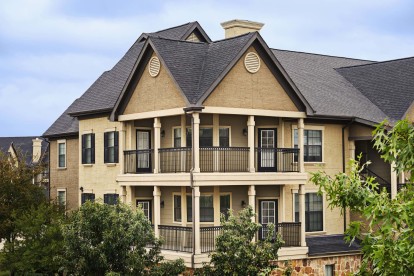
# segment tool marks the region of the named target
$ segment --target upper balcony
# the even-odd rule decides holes
[[[181,147],[179,148],[161,148],[156,151],[154,149],[140,150],[128,150],[124,151],[124,173],[128,174],[145,173],[153,173],[156,166],[158,173],[188,173],[192,167],[192,148],[188,147]],[[250,147],[200,147],[199,152],[200,173],[210,173],[249,172],[251,171],[249,159]],[[298,162],[296,162],[299,151],[297,148],[265,148],[262,147],[254,149],[255,153],[254,158],[254,172],[299,172]],[[154,158],[154,154],[158,154],[158,164],[155,164]]]

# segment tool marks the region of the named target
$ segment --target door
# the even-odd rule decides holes
[[[277,137],[277,133],[276,129],[258,129],[258,169],[259,172],[276,172],[276,164],[277,162],[276,157]]]
[[[151,200],[143,200],[137,199],[136,202],[136,206],[141,208],[148,220],[152,223],[152,207]]]
[[[137,172],[150,172],[152,171],[151,160],[152,162],[151,149],[150,151],[151,145],[151,131],[149,130],[137,130],[136,137],[137,159]]]
[[[278,215],[278,201],[274,199],[270,200],[259,200],[259,221],[262,226],[262,227],[259,231],[259,239],[262,240],[266,238],[268,234],[267,224],[272,223],[276,225],[278,221],[277,213]],[[275,228],[275,232],[276,234],[276,230]]]

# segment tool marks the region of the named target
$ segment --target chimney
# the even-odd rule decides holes
[[[228,38],[238,36],[247,33],[251,32],[260,31],[264,24],[262,23],[252,21],[235,19],[233,20],[228,21],[221,23],[221,25],[225,31],[225,38]]]
[[[32,161],[33,163],[37,163],[40,159],[41,155],[41,150],[42,140],[38,138],[32,140],[33,144],[33,148]]]

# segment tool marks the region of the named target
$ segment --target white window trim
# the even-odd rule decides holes
[[[256,196],[255,204],[256,216],[256,221],[259,222],[260,220],[259,214],[260,212],[260,208],[259,201],[262,200],[277,200],[278,218],[278,222],[276,223],[281,223],[281,217],[282,213],[281,208],[283,207],[281,204],[280,196],[278,197],[264,197],[266,196],[258,197]]]
[[[325,130],[325,126],[311,125],[305,125],[304,130],[320,130],[322,135],[321,134],[322,144],[322,160],[321,162],[309,161],[304,161],[305,164],[325,164],[325,157],[324,159],[325,151],[325,136],[324,138]],[[298,130],[297,125],[292,125],[292,129],[291,134],[292,132],[291,143],[293,149],[294,147],[294,130]]]
[[[66,139],[61,139],[63,140],[57,140],[57,169],[67,169],[67,143]],[[61,144],[65,144],[65,165],[64,167],[60,167],[59,164],[59,145]]]
[[[276,131],[276,148],[282,148],[285,146],[283,145],[279,145],[283,142],[281,142],[281,138],[279,134],[279,125],[257,125],[253,128],[255,128],[254,132],[255,132],[254,138],[255,140],[254,145],[255,143],[255,147],[259,147],[259,134],[258,130],[261,129],[275,129]]]
[[[138,201],[136,200],[141,201],[150,201],[151,203],[151,207],[150,205],[151,211],[151,220],[153,223],[155,218],[154,209],[154,198],[152,197],[135,197],[134,199],[133,208],[136,209],[137,209],[136,202]]]
[[[182,204],[183,200],[182,196],[183,197],[181,192],[173,192],[172,195],[172,222],[175,224],[182,224],[183,222],[186,223],[186,220],[185,222],[183,217],[181,217],[181,219],[181,221],[175,221],[174,212],[175,205],[174,196],[180,196],[181,198],[181,202]],[[181,203],[181,215],[182,216],[183,203],[182,205]]]
[[[218,138],[217,136],[218,142],[219,144],[220,142],[220,129],[225,128],[229,129],[229,147],[233,146],[232,145],[232,133],[231,129],[232,130],[231,126],[223,125],[224,126],[219,125]]]
[[[308,235],[312,235],[325,234],[326,232],[326,204],[325,195],[323,192],[322,197],[322,212],[323,212],[322,216],[323,220],[322,231],[320,231],[304,232]],[[292,217],[292,221],[295,222],[295,211],[296,213],[295,206],[295,194],[298,194],[299,189],[292,189],[292,213],[293,211]],[[318,190],[312,189],[308,190],[307,188],[305,192],[306,193],[318,193]]]
[[[67,189],[65,188],[58,188],[57,191],[57,198],[59,201],[59,192],[64,192],[65,196],[65,201],[64,205],[66,209],[67,203]]]

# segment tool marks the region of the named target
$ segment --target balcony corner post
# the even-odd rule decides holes
[[[194,249],[194,254],[201,254],[200,232],[200,188],[196,185],[193,190],[194,194],[194,210],[193,208],[194,216],[194,230],[193,228],[194,233],[195,245]]]
[[[397,194],[398,189],[397,185],[398,181],[398,177],[397,175],[395,162],[392,162],[391,167],[391,199],[395,199]]]
[[[304,119],[302,118],[301,117],[298,121],[298,140],[299,156],[298,160],[299,166],[299,171],[300,173],[304,173],[305,172],[304,163]]]
[[[255,161],[254,163],[255,155],[254,138],[255,130],[255,124],[254,115],[253,117],[252,115],[248,117],[247,125],[248,127],[248,137],[249,157],[249,171],[251,172],[255,172]]]
[[[153,197],[154,195],[154,232],[156,237],[159,238],[159,234],[160,216],[160,205],[161,203],[160,199],[161,195],[161,191],[159,186],[154,186]]]
[[[160,132],[161,126],[160,118],[159,117],[155,117],[157,118],[154,118],[154,167],[153,169],[154,173],[158,173],[159,171],[159,155],[158,151],[160,147],[160,142],[161,136]]]
[[[199,157],[200,159],[199,150],[199,130],[200,120],[199,113],[195,112],[193,114],[192,112],[193,124],[193,128],[192,132],[193,141],[194,161],[194,165],[193,172],[197,173],[200,172],[200,166]]]
[[[300,235],[301,239],[301,245],[302,247],[306,247],[306,236],[305,217],[305,195],[306,193],[304,184],[300,184],[299,187],[299,215],[301,226],[301,231]]]

